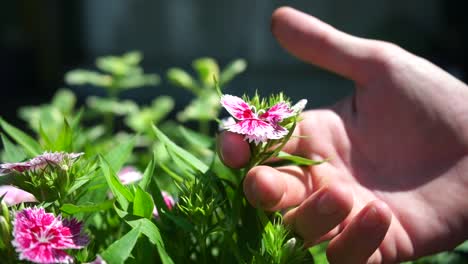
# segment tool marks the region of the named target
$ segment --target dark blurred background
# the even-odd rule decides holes
[[[230,84],[228,91],[235,94],[249,93],[257,89],[263,94],[283,90],[295,100],[304,97],[309,99],[309,108],[328,104],[350,93],[352,86],[350,82],[296,60],[283,51],[276,42],[269,31],[270,17],[274,9],[284,4],[290,5],[313,15],[346,32],[360,36],[394,42],[412,52],[428,59],[464,81],[468,78],[468,35],[467,0],[423,0],[352,0],[299,0],[295,1],[249,0],[226,1],[214,0],[187,1],[183,0],[68,0],[18,1],[3,1],[0,10],[0,84],[2,95],[0,106],[0,115],[14,123],[18,106],[29,104],[40,104],[48,101],[58,88],[64,87],[63,74],[73,68],[93,68],[94,61],[97,56],[119,54],[132,50],[141,50],[144,55],[143,65],[147,73],[159,73],[163,79],[162,85],[139,90],[130,95],[145,103],[161,93],[175,96],[178,102],[177,106],[182,107],[189,99],[189,93],[170,87],[165,79],[165,72],[169,67],[176,66],[189,70],[193,59],[204,56],[214,57],[223,66],[234,58],[245,58],[248,63],[247,71]],[[74,91],[82,98],[90,90],[74,87]]]

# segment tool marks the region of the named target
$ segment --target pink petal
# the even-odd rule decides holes
[[[2,185],[4,186],[0,186],[0,197],[4,195],[5,195],[3,199],[7,205],[8,206],[10,206],[25,202],[37,202],[36,198],[30,193],[10,185]]]
[[[229,127],[228,130],[232,132],[245,135],[245,139],[258,145],[261,142],[265,142],[269,139],[278,138],[275,135],[275,131],[274,127],[270,124],[264,121],[257,119],[247,119],[242,121],[241,121],[236,124]]]
[[[161,193],[165,202],[165,203],[169,210],[173,210],[172,209],[176,203],[173,197],[168,193],[164,191],[161,192]],[[159,218],[159,213],[157,207],[155,206],[153,210],[153,217],[157,219]]]
[[[143,174],[136,169],[135,167],[131,166],[126,166],[119,171],[118,175],[119,179],[122,183],[122,184],[126,185],[139,181],[143,178]]]
[[[256,117],[254,112],[252,110],[252,106],[251,106],[242,99],[236,96],[228,95],[223,95],[220,100],[221,104],[232,116],[238,120],[242,120]]]
[[[295,113],[299,113],[303,111],[304,110],[307,103],[307,99],[302,99],[300,100],[296,103],[296,104],[291,107],[291,108]]]
[[[281,102],[276,104],[269,109],[264,113],[259,116],[260,119],[264,120],[273,124],[276,124],[280,122],[286,118],[290,117],[294,115],[294,112],[287,104],[283,102]]]
[[[45,244],[40,244],[35,247],[26,250],[22,252],[19,256],[19,260],[28,260],[32,262],[39,263],[73,263],[73,258],[64,251],[55,249],[50,246],[51,245]]]

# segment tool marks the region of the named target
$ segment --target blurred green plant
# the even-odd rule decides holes
[[[215,120],[218,116],[220,111],[219,96],[216,90],[216,80],[220,87],[224,87],[239,74],[245,71],[247,64],[245,60],[241,59],[237,59],[229,63],[222,71],[215,59],[207,57],[197,59],[192,62],[192,67],[197,74],[197,78],[192,77],[189,73],[180,68],[170,68],[167,72],[167,78],[172,85],[183,88],[191,92],[195,97],[185,108],[185,109],[177,114],[177,119],[181,122],[198,121],[200,130],[205,134],[209,134],[209,121]]]
[[[96,66],[101,72],[80,69],[72,70],[65,75],[65,80],[68,85],[82,85],[89,84],[93,86],[104,88],[107,92],[109,97],[113,98],[118,96],[121,91],[137,88],[149,85],[158,85],[160,81],[158,74],[144,74],[143,70],[140,64],[143,58],[142,53],[135,51],[126,53],[121,56],[109,56],[101,57],[96,60]]]
[[[141,109],[136,103],[130,100],[119,100],[119,94],[123,91],[148,86],[154,86],[160,84],[160,77],[156,74],[145,74],[140,64],[144,56],[139,52],[134,51],[126,53],[121,56],[109,56],[101,57],[96,60],[96,67],[100,72],[88,70],[80,69],[70,71],[65,76],[66,83],[70,85],[89,85],[102,88],[106,91],[107,97],[101,98],[102,97],[91,96],[87,98],[87,104],[90,111],[86,114],[96,117],[103,117],[105,126],[106,135],[111,135],[114,128],[115,116],[126,117],[126,124],[135,131],[138,132],[149,129],[149,125],[143,125],[137,119],[143,119],[147,124],[156,123],[163,119],[172,109],[174,105],[172,98],[166,96],[159,99],[155,99],[150,107],[145,107]]]

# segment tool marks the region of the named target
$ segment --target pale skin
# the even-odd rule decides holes
[[[280,45],[299,59],[353,80],[356,87],[355,94],[328,108],[306,111],[294,134],[299,136],[291,139],[285,148],[286,152],[314,159],[331,159],[326,164],[310,167],[291,166],[278,168],[259,166],[252,168],[245,177],[244,192],[251,205],[270,211],[293,208],[284,215],[285,221],[309,246],[328,239],[327,257],[331,263],[395,263],[453,248],[468,238],[468,86],[429,62],[389,43],[355,37],[339,31],[313,17],[288,7],[283,7],[275,11],[272,17],[272,30]],[[220,153],[225,163],[233,167],[243,167],[250,155],[241,135],[225,133],[220,136]]]

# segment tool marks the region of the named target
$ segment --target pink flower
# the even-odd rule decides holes
[[[245,139],[258,145],[261,142],[265,142],[269,139],[280,139],[288,134],[288,130],[278,124],[288,117],[294,116],[297,113],[284,102],[280,102],[274,105],[266,111],[262,109],[257,110],[242,99],[236,96],[228,95],[223,95],[221,98],[221,104],[238,122],[232,125],[227,126],[227,130],[236,133],[245,135]]]
[[[135,167],[131,166],[126,166],[119,171],[118,176],[122,184],[127,185],[136,182],[140,181],[143,177],[143,174],[136,169]]]
[[[17,212],[13,224],[13,234],[14,238],[12,243],[19,255],[19,260],[25,260],[37,263],[72,263],[74,259],[63,250],[68,249],[82,249],[88,242],[88,238],[82,231],[82,223],[73,218],[62,220],[61,216],[56,217],[50,213],[46,213],[43,208],[27,208]]]
[[[0,186],[0,197],[4,195],[3,200],[8,205],[6,206],[10,206],[25,202],[37,202],[36,198],[30,193],[10,185],[2,185],[4,186]]]
[[[44,153],[34,158],[24,162],[10,163],[6,163],[0,164],[0,171],[4,173],[8,173],[14,171],[18,172],[31,171],[35,171],[44,168],[49,165],[55,166],[59,166],[63,169],[67,169],[74,163],[72,162],[85,153],[76,153],[54,152],[44,152]]]
[[[164,191],[161,192],[161,193],[163,197],[165,203],[169,210],[173,210],[172,209],[175,204],[175,201],[173,197],[168,193]],[[155,205],[153,212],[153,217],[157,219],[159,218],[159,213],[157,208]]]

